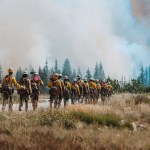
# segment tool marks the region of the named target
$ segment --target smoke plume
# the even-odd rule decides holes
[[[111,2],[104,0],[59,0],[4,0],[0,0],[0,59],[1,63],[5,68],[9,66],[16,68],[20,66],[26,67],[31,63],[36,66],[44,64],[46,57],[51,64],[57,57],[61,67],[65,58],[69,58],[73,68],[81,67],[84,71],[89,66],[93,72],[95,63],[101,61],[103,64],[107,74],[116,77],[121,77],[121,75],[132,76],[132,70],[138,66],[136,65],[142,61],[144,64],[148,64],[150,51],[148,50],[150,45],[149,40],[149,29],[148,25],[149,23],[147,17],[148,12],[146,0],[141,9],[138,2],[127,0],[115,0]],[[139,20],[136,18],[144,18]],[[146,2],[146,8],[144,6]]]

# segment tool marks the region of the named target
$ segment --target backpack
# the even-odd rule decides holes
[[[39,92],[38,84],[36,82],[32,81],[31,84],[32,92],[35,93],[35,92]]]
[[[5,81],[6,83],[2,88],[3,93],[12,93],[12,87],[10,87],[10,76],[6,75],[8,76],[5,76]]]
[[[72,91],[75,93],[77,93],[77,90],[75,86],[72,86]]]
[[[35,75],[32,80],[37,83],[38,83],[41,79],[39,75]]]
[[[84,94],[88,94],[88,90],[86,86],[84,84],[83,88],[83,92]]]
[[[58,89],[56,84],[58,83],[55,81],[53,81],[53,87],[51,89],[50,87],[49,94],[54,95],[58,93]]]
[[[56,79],[55,75],[53,74],[50,75],[50,80],[53,81],[57,80]]]
[[[18,94],[29,94],[29,79],[25,78],[20,78],[22,79],[18,82],[22,84],[20,85],[23,85],[25,88],[26,89],[22,89],[18,90]]]
[[[70,90],[65,86],[64,89],[64,93],[65,95],[69,95],[70,94]]]

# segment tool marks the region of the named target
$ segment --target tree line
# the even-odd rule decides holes
[[[47,84],[48,80],[49,82],[50,74],[55,73],[62,74],[64,78],[65,74],[66,75],[68,76],[70,81],[72,82],[75,78],[76,80],[77,75],[79,75],[83,78],[85,78],[88,80],[91,78],[99,80],[103,80],[107,82],[113,86],[115,92],[119,93],[124,92],[137,93],[150,92],[150,66],[146,67],[145,67],[142,65],[140,69],[140,73],[138,77],[136,78],[132,78],[131,80],[127,81],[126,81],[125,77],[122,77],[122,79],[120,81],[116,79],[112,79],[111,77],[106,77],[105,73],[104,68],[101,62],[95,64],[94,70],[92,73],[89,67],[83,75],[80,67],[77,69],[73,69],[70,62],[68,58],[64,61],[62,69],[61,67],[60,69],[59,66],[57,59],[56,58],[54,66],[50,67],[49,67],[47,59],[44,66],[43,67],[39,66],[38,71],[39,74],[45,85],[45,86],[41,88],[41,92],[43,93],[47,93],[48,91]],[[16,75],[16,79],[18,82],[21,77],[24,70],[28,70],[29,73],[35,71],[31,64],[29,67],[30,68],[22,69],[21,67],[17,69]],[[2,70],[2,68],[0,65],[0,70]]]

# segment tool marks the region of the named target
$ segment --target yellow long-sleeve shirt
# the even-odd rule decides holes
[[[77,83],[73,83],[72,86],[73,87],[77,89],[78,95],[80,95],[80,91],[79,87]]]
[[[88,91],[90,90],[90,86],[88,82],[84,84]]]
[[[101,90],[101,86],[98,82],[97,86],[97,90]]]
[[[69,90],[72,94],[72,91],[70,81],[69,83],[68,81],[64,83],[64,86],[69,89]]]
[[[61,79],[57,80],[60,82],[62,89],[63,91],[64,89],[64,84],[62,80]]]
[[[59,92],[62,92],[62,89],[60,81],[56,80],[58,81],[52,81],[50,80],[48,84],[48,87],[51,88],[55,86],[59,89]]]
[[[114,88],[112,86],[108,84],[106,87],[108,90],[112,90]]]
[[[16,80],[15,77],[11,76],[9,76],[9,86],[13,88],[14,86],[18,89],[22,88],[23,87],[19,85]],[[2,87],[6,85],[7,81],[6,80],[7,76],[6,75],[3,79],[2,83]]]
[[[90,82],[90,86],[95,90],[97,90],[97,86],[96,83],[92,82]]]

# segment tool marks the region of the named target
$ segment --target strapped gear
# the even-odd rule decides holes
[[[58,93],[57,82],[58,81],[53,81],[53,85],[49,90],[49,94],[50,94],[54,95]]]
[[[41,79],[39,75],[38,74],[34,74],[34,75],[32,79],[34,82],[39,83]]]
[[[12,94],[12,87],[10,85],[10,76],[8,74],[6,77],[5,75],[5,80],[6,84],[2,86],[2,91],[3,93],[7,93]]]
[[[32,92],[35,93],[39,92],[39,88],[37,83],[33,81],[31,81],[31,84]]]

